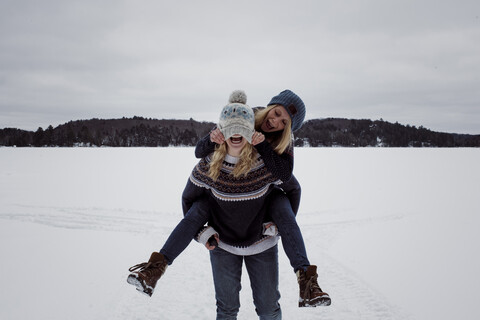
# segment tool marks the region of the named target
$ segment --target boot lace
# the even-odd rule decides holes
[[[147,276],[152,276],[155,271],[159,270],[163,273],[164,273],[166,268],[166,264],[164,262],[160,261],[155,261],[157,262],[146,262],[138,264],[129,268],[129,272],[137,271],[146,275]]]
[[[305,290],[302,298],[306,300],[310,298],[313,291],[319,290],[321,293],[322,291],[320,287],[319,287],[317,279],[318,277],[318,275],[314,275],[310,277],[306,283],[305,288]]]

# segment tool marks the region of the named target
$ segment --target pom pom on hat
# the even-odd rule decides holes
[[[247,96],[245,92],[241,90],[236,90],[232,92],[229,98],[229,103],[235,103],[246,104],[247,98]]]
[[[229,98],[229,103],[222,110],[218,124],[218,127],[226,140],[237,133],[242,136],[251,144],[251,139],[254,132],[254,113],[251,107],[246,105],[247,97],[244,91],[240,90],[237,90],[232,92]]]

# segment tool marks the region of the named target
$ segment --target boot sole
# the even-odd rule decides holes
[[[131,284],[131,285],[135,286],[137,291],[147,296],[151,297],[153,293],[153,290],[150,288],[145,286],[145,284],[133,274],[130,274],[127,279],[127,283]]]
[[[309,307],[326,306],[330,306],[331,304],[331,300],[329,296],[325,296],[314,300],[306,301],[299,301],[299,307]]]

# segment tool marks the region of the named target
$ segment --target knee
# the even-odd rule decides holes
[[[256,306],[256,312],[260,319],[281,319],[281,309],[277,299],[269,304],[260,306]]]
[[[280,293],[278,289],[278,281],[276,281],[277,287],[271,285],[270,289],[268,284],[266,284],[267,290],[258,291],[254,293],[254,302],[256,310],[257,315],[262,319],[279,319],[278,316],[281,311],[279,302],[280,298]],[[275,283],[271,283],[272,285]]]
[[[229,288],[229,292],[225,292],[217,287],[216,290],[216,297],[217,315],[222,316],[218,318],[225,319],[236,319],[238,313],[240,308],[239,291],[241,290],[238,288]]]
[[[268,206],[270,210],[277,212],[293,212],[291,204],[287,196],[278,194],[271,198]]]
[[[274,206],[270,208],[270,215],[275,223],[278,225],[283,225],[296,224],[296,218],[294,213],[289,203],[288,206]]]

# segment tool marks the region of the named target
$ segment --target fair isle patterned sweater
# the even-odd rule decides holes
[[[182,196],[184,214],[188,211],[194,201],[200,197],[207,196],[209,200],[210,210],[209,228],[204,232],[203,237],[218,232],[220,239],[219,247],[224,248],[231,252],[228,248],[242,248],[254,246],[262,242],[267,242],[275,246],[277,238],[263,235],[263,225],[267,209],[267,196],[272,190],[273,186],[283,184],[280,180],[274,177],[267,169],[261,157],[258,157],[253,167],[246,176],[235,178],[231,173],[239,159],[228,155],[224,159],[219,178],[215,182],[208,176],[209,164],[211,160],[210,155],[200,160],[193,170],[188,181]]]

